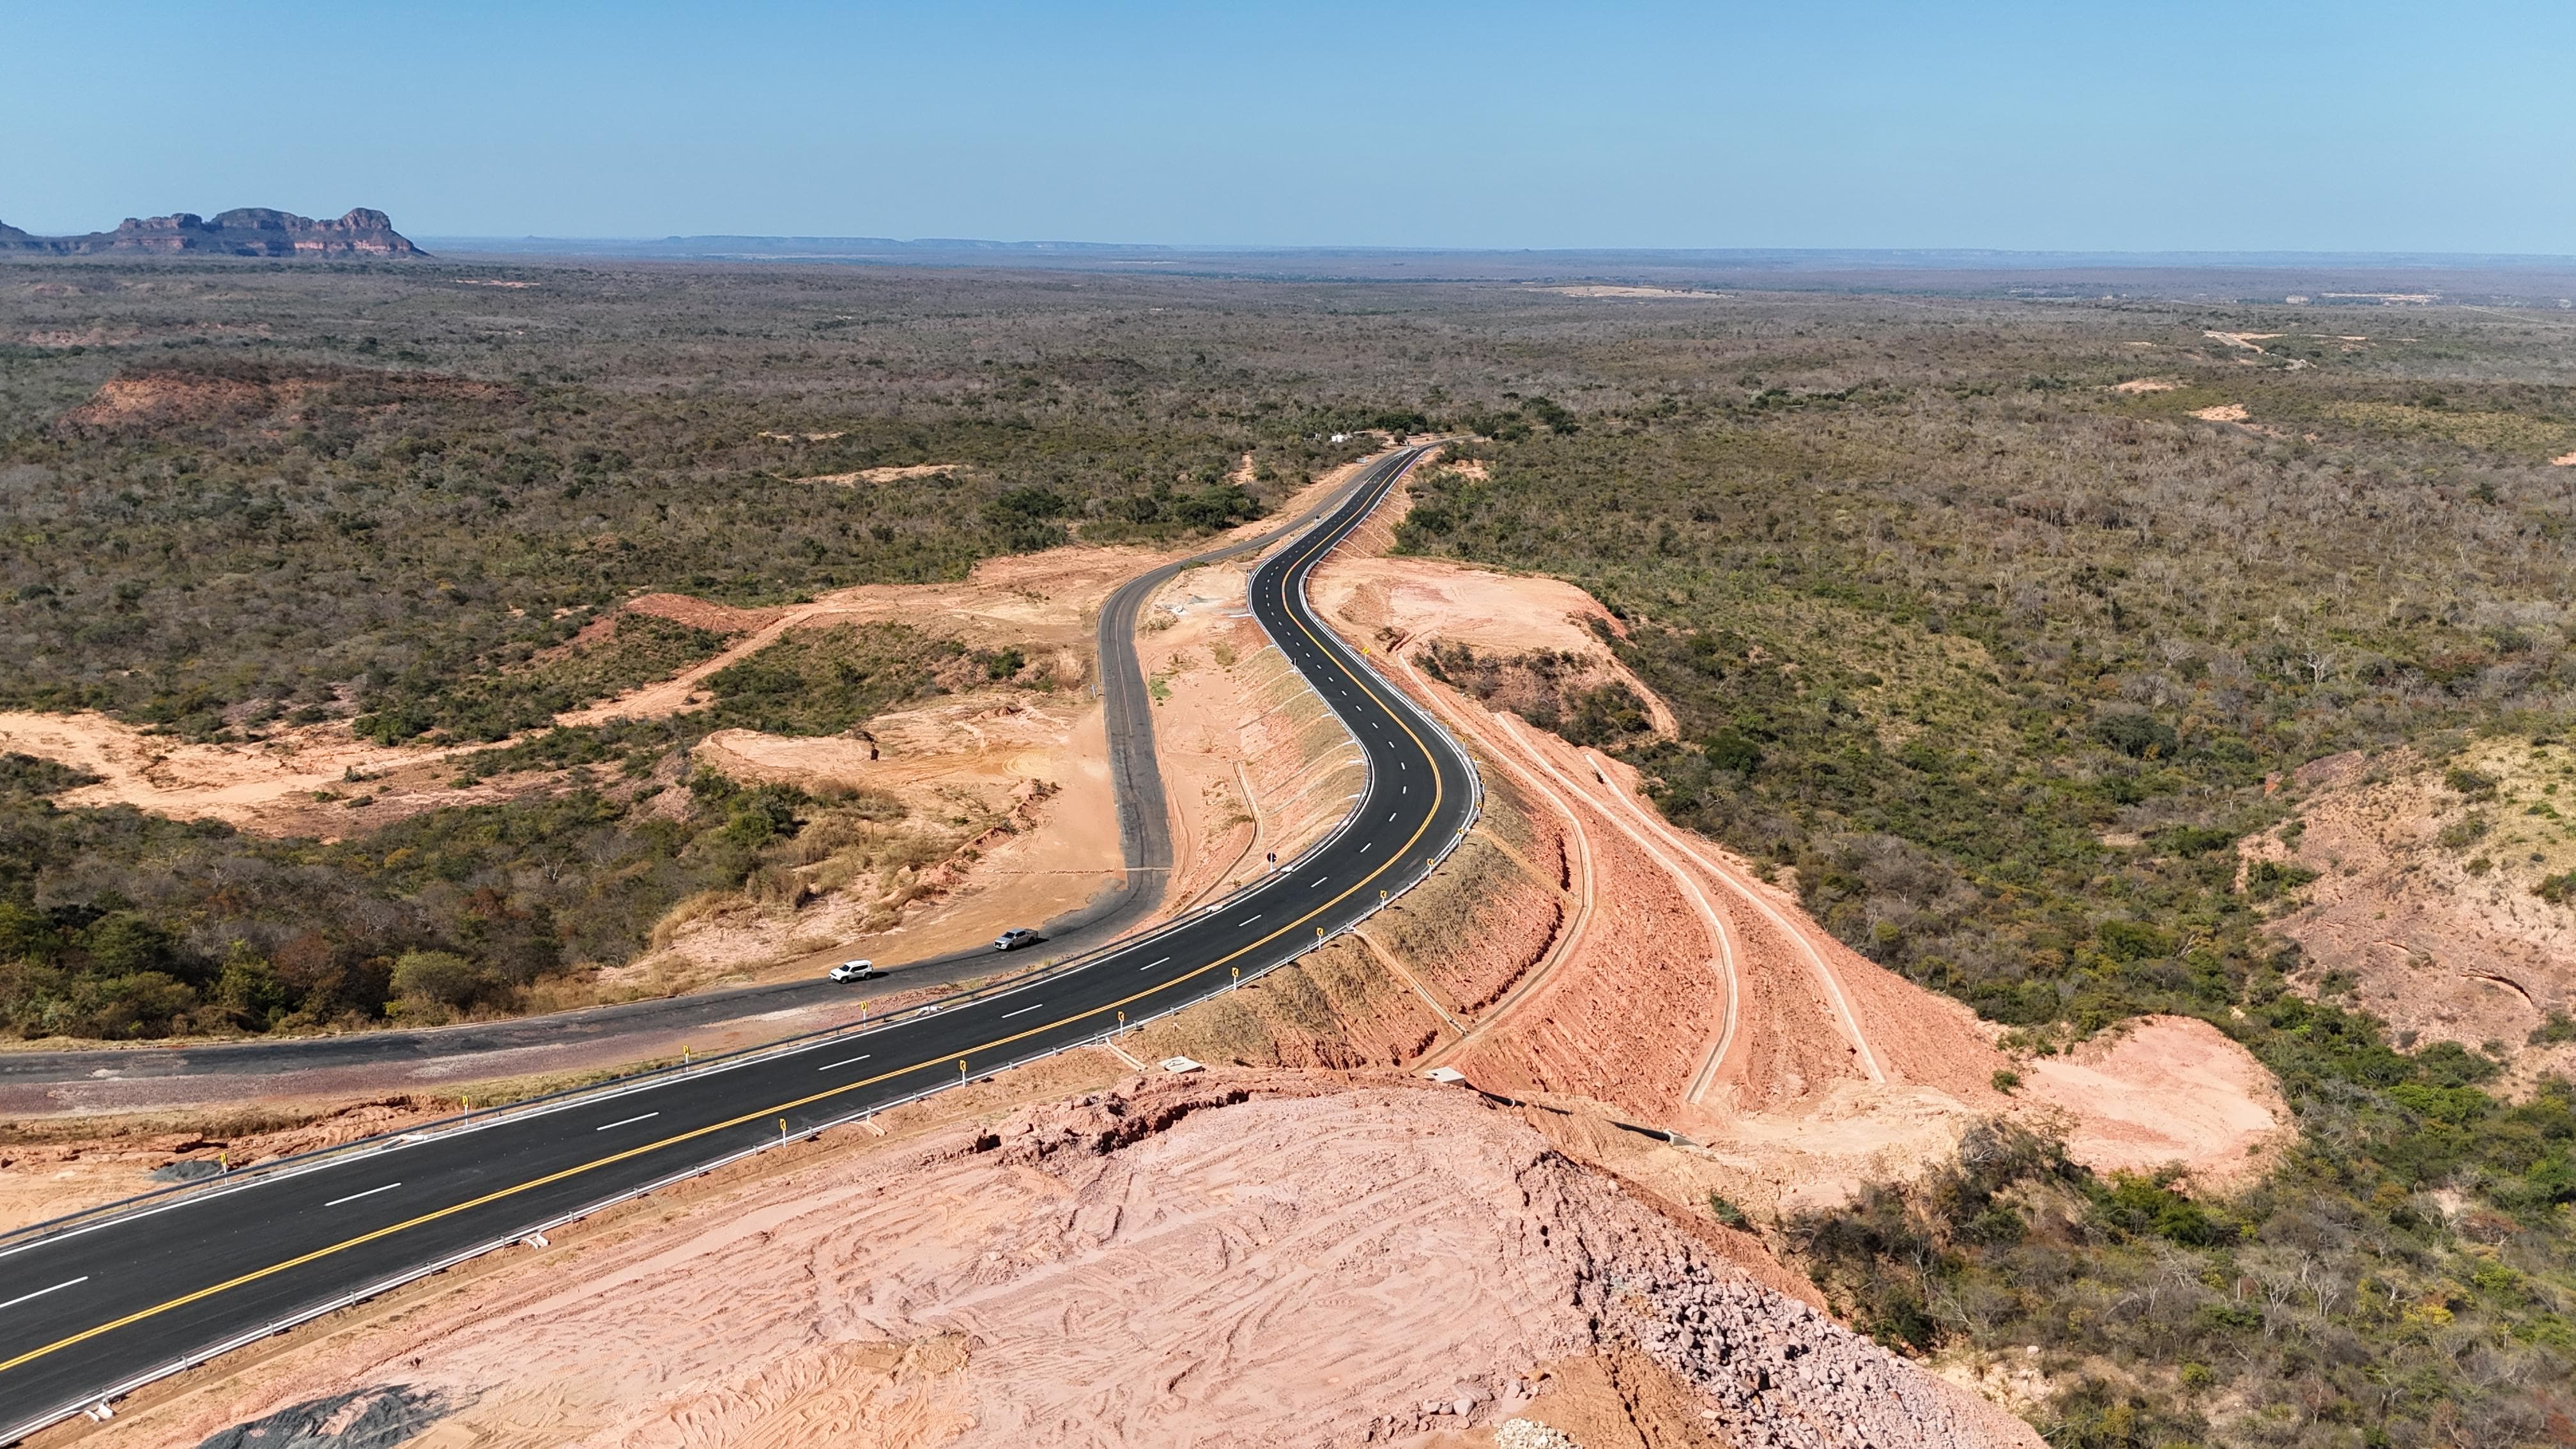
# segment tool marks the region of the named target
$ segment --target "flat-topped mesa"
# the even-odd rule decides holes
[[[0,223],[0,253],[75,255],[128,253],[222,255],[265,257],[422,257],[427,255],[393,229],[389,216],[380,210],[357,208],[334,220],[318,220],[268,208],[239,208],[205,219],[187,212],[152,218],[128,218],[112,231],[60,237],[37,236]]]

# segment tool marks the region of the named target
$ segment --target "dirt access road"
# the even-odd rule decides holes
[[[884,976],[864,987],[806,979],[589,1008],[500,1022],[252,1043],[0,1053],[0,1115],[29,1116],[145,1110],[218,1101],[382,1091],[389,1068],[420,1079],[422,1085],[595,1069],[663,1055],[727,1050],[844,1024],[880,998],[986,979],[1020,963],[983,947],[884,964]],[[1103,947],[1145,923],[1161,903],[1174,860],[1169,810],[1155,746],[1152,701],[1135,652],[1139,613],[1158,588],[1185,569],[1265,549],[1333,510],[1370,474],[1365,466],[1278,527],[1148,569],[1118,587],[1100,610],[1095,643],[1125,877],[1087,905],[1039,924],[1045,959],[1061,959]]]

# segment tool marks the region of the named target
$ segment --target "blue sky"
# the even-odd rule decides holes
[[[44,5],[18,0],[0,29],[0,220],[42,232],[103,228],[128,215],[257,204],[325,215],[372,204],[418,235],[653,236],[718,232],[1234,244],[2413,250],[2576,253],[2576,3],[2075,3],[1453,4],[626,4]]]

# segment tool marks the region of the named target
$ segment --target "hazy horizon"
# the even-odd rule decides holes
[[[1653,4],[1575,15],[1535,5],[1049,6],[450,4],[403,11],[220,13],[155,0],[121,11],[29,10],[0,64],[0,219],[38,233],[87,232],[128,217],[261,204],[321,216],[372,205],[417,236],[630,239],[700,236],[1104,239],[1127,246],[1519,250],[1826,249],[2115,253],[2554,255],[2576,250],[2576,190],[2548,183],[2576,142],[2558,61],[2576,40],[2576,12],[2530,2],[2455,5],[2431,25],[2420,9],[2389,4],[2175,5],[2146,18],[1997,0],[1940,8],[1865,3],[1823,12]],[[187,120],[204,108],[240,111],[222,126]]]

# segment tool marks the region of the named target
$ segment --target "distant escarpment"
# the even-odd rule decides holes
[[[189,212],[151,218],[128,218],[112,231],[60,237],[37,236],[0,222],[0,255],[187,254],[268,257],[422,257],[427,255],[394,230],[386,212],[357,208],[334,220],[318,220],[267,208],[239,208],[205,219]]]

